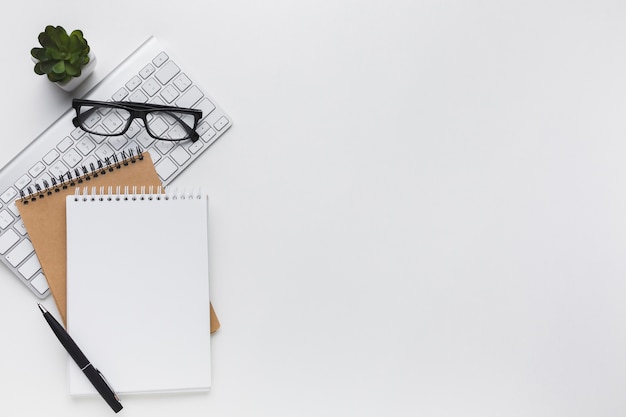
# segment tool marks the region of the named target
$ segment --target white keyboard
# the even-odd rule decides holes
[[[150,38],[87,93],[84,99],[147,102],[203,109],[203,117],[197,130],[201,138],[194,143],[190,140],[179,142],[157,141],[148,135],[143,125],[139,124],[130,129],[124,136],[108,137],[87,134],[71,124],[75,113],[71,108],[28,145],[0,171],[0,260],[39,298],[47,297],[50,291],[15,203],[22,191],[33,190],[80,167],[89,167],[130,149],[140,148],[149,151],[162,183],[166,186],[231,126],[231,120],[183,65],[162,48],[154,37]]]

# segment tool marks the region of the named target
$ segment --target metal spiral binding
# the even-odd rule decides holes
[[[89,164],[89,167],[82,165],[68,171],[64,174],[57,177],[51,176],[50,181],[43,179],[41,184],[37,183],[28,186],[24,189],[20,190],[20,202],[27,204],[36,200],[68,188],[81,185],[101,175],[106,175],[107,173],[144,159],[141,147],[137,145],[136,149],[132,149],[124,150],[118,154],[113,154],[112,156],[97,160],[95,164],[93,162]]]
[[[74,193],[74,201],[118,201],[122,200],[126,201],[130,200],[134,201],[139,200],[189,200],[202,198],[202,194],[200,186],[189,190],[185,189],[180,190],[175,187],[149,186],[146,190],[146,186],[133,186],[132,189],[128,186],[123,187],[119,186],[114,187],[112,186],[101,186],[98,188],[94,186],[83,185],[83,186],[77,186]]]

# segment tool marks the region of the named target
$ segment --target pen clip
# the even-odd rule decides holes
[[[107,386],[111,391],[113,393],[114,397],[118,402],[120,401],[118,396],[117,394],[111,385],[102,373],[96,368],[94,368],[98,374],[102,379]]]

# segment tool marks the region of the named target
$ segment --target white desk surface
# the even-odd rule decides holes
[[[90,84],[100,79],[152,33],[204,78],[200,81],[235,120],[232,128],[174,183],[200,185],[211,195],[211,290],[222,328],[213,338],[213,390],[208,394],[123,397],[124,416],[547,416],[626,416],[626,4],[619,0],[584,2],[548,0],[520,2],[480,1],[213,1],[195,2],[111,1],[94,3],[74,0],[63,2],[15,2],[2,20],[2,121],[0,164],[5,163],[68,107],[71,97],[32,72],[29,52],[46,23],[83,29],[99,61]],[[65,353],[38,312],[35,298],[4,268],[0,268],[0,401],[4,416],[108,416],[113,413],[100,398],[76,399],[68,395]],[[51,297],[44,304],[56,313]]]

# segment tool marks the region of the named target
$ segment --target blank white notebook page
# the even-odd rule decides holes
[[[118,394],[199,390],[208,390],[211,384],[210,345],[210,322],[208,244],[208,200],[206,196],[122,195],[103,196],[83,195],[66,197],[67,231],[67,330],[95,367],[99,369]],[[69,360],[69,385],[71,394],[96,394],[95,390],[73,361]]]

